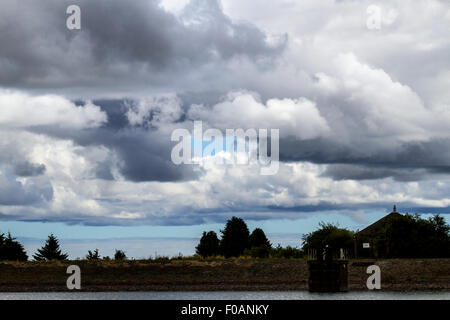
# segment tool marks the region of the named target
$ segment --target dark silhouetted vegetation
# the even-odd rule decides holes
[[[271,249],[270,251],[270,255],[272,258],[285,259],[295,259],[302,258],[304,254],[302,249],[299,249],[294,247],[288,246],[284,248],[279,245],[276,247]]]
[[[86,259],[90,261],[95,261],[100,260],[100,256],[99,251],[98,249],[95,249],[93,253],[91,250],[88,250],[88,254],[86,255]]]
[[[23,245],[19,243],[16,239],[12,237],[9,232],[6,238],[4,234],[0,234],[0,261],[4,260],[13,261],[27,261],[28,257],[24,249]]]
[[[40,249],[38,249],[38,252],[32,257],[37,261],[41,261],[62,260],[67,260],[68,258],[68,254],[65,254],[61,251],[58,239],[52,234],[51,234],[46,241],[45,245]]]
[[[203,257],[207,257],[216,256],[219,254],[219,250],[220,242],[218,238],[216,233],[213,231],[209,231],[211,232],[203,232],[199,245],[196,248],[196,253],[201,256]]]
[[[256,228],[252,233],[250,236],[250,246],[253,247],[271,247],[271,244],[265,234],[263,230],[259,228]]]
[[[117,249],[115,250],[114,259],[117,260],[121,261],[123,260],[127,260],[127,258],[125,252],[121,250],[117,250]]]
[[[242,218],[232,217],[232,219],[228,220],[224,230],[221,230],[222,238],[220,242],[220,246],[221,252],[226,258],[233,257],[238,257],[242,255],[246,249],[250,249],[250,235],[249,230],[246,224]]]
[[[336,252],[339,248],[345,249],[349,252],[352,252],[354,247],[354,233],[348,230],[329,223],[323,223],[323,222],[319,224],[319,229],[303,236],[303,251],[306,252],[311,249],[320,252],[327,246]]]
[[[249,256],[255,258],[268,258],[270,254],[271,247],[264,246],[261,246],[257,247],[252,247],[249,249],[245,249],[243,255],[245,256]]]
[[[272,246],[265,234],[263,230],[257,227],[251,234],[249,239],[250,245],[250,249],[246,249],[243,254],[256,258],[268,258],[271,252],[271,248]]]
[[[421,218],[420,215],[408,215],[396,217],[390,220],[377,237],[376,244],[379,252],[379,256],[391,258],[433,258],[450,257],[450,234],[449,236],[450,227],[441,215],[436,215],[428,219]]]
[[[225,228],[221,231],[223,239],[219,240],[216,233],[212,231],[208,232],[204,232],[196,249],[196,253],[203,258],[222,256],[226,258],[236,257],[269,258],[282,259],[303,258],[303,250],[289,246],[284,248],[279,245],[275,248],[273,248],[265,233],[261,228],[257,228],[250,234],[247,225],[242,218],[232,217],[226,224]]]

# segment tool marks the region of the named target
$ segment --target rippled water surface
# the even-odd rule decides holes
[[[65,292],[23,293],[0,293],[0,300],[331,300],[417,300],[450,300],[450,292],[368,292],[354,292],[331,294],[324,294],[310,293],[306,291],[291,291],[281,292],[267,291],[265,292]]]

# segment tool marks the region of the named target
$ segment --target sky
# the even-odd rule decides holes
[[[24,1],[3,0],[0,5],[0,232],[11,232],[24,242],[29,253],[36,249],[50,232],[58,236],[72,257],[81,256],[96,245],[107,256],[117,247],[124,248],[133,256],[192,254],[202,231],[219,231],[231,216],[244,217],[250,228],[263,227],[272,242],[300,246],[300,235],[314,230],[320,221],[331,221],[355,231],[391,212],[394,203],[401,213],[442,214],[449,222],[450,212],[450,59],[450,2],[441,0],[406,0],[376,1],[354,0],[269,0],[137,0],[130,2],[115,0],[62,0]],[[201,121],[205,129],[279,129],[279,168],[275,175],[261,175],[261,164],[235,165],[205,161],[195,164],[175,164],[171,157],[173,148],[172,133],[178,129],[193,130],[194,121]],[[66,26],[68,5],[80,6],[81,30],[69,30]]]

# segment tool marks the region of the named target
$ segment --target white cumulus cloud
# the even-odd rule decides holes
[[[0,123],[1,127],[20,128],[38,126],[57,126],[63,128],[68,128],[77,129],[98,127],[107,121],[107,116],[101,109],[90,102],[85,103],[83,106],[78,106],[69,100],[63,97],[55,95],[44,95],[34,96],[18,91],[0,90]]]

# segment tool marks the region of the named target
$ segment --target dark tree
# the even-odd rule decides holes
[[[418,215],[411,215],[407,214],[405,215],[391,219],[382,231],[377,240],[377,245],[383,249],[383,255],[387,257],[396,258],[431,258],[450,257],[450,242],[449,227],[441,216],[436,215],[429,219],[423,219]]]
[[[37,261],[41,261],[62,260],[67,260],[68,258],[68,254],[63,254],[61,251],[58,239],[52,234],[51,234],[46,241],[45,245],[40,249],[38,249],[38,252],[32,257]]]
[[[0,260],[17,261],[27,261],[28,257],[24,249],[23,245],[14,239],[9,232],[7,237],[4,236],[4,234],[0,234]]]
[[[92,261],[98,260],[100,259],[99,250],[97,249],[95,249],[93,253],[91,250],[88,250],[88,255],[87,253],[86,259]]]
[[[125,252],[121,250],[117,250],[116,248],[114,258],[116,260],[126,260],[127,258]]]
[[[255,247],[265,247],[270,248],[271,246],[271,244],[267,238],[263,230],[259,228],[256,228],[252,233],[250,236],[250,245],[252,248]]]
[[[222,253],[226,258],[231,257],[237,257],[243,254],[244,250],[250,248],[249,231],[247,226],[243,219],[235,217],[232,217],[232,219],[227,221],[225,229],[221,231],[222,235],[222,239],[220,243],[220,248]]]
[[[353,237],[354,236],[353,232],[346,229],[340,228],[338,226],[331,224],[319,223],[320,228],[317,230],[304,236],[303,239],[303,251],[306,251],[310,249],[316,249],[318,253],[322,251],[327,245],[332,250],[338,250],[341,248],[346,249],[352,251],[354,246]]]
[[[435,215],[428,220],[432,227],[431,245],[434,249],[433,254],[436,257],[446,257],[446,258],[450,257],[450,226],[446,223],[444,218],[439,215]]]
[[[199,244],[196,248],[196,253],[203,257],[217,256],[215,255],[219,254],[219,246],[220,242],[218,238],[216,233],[213,231],[209,231],[211,232],[203,232],[203,234],[200,240]]]

